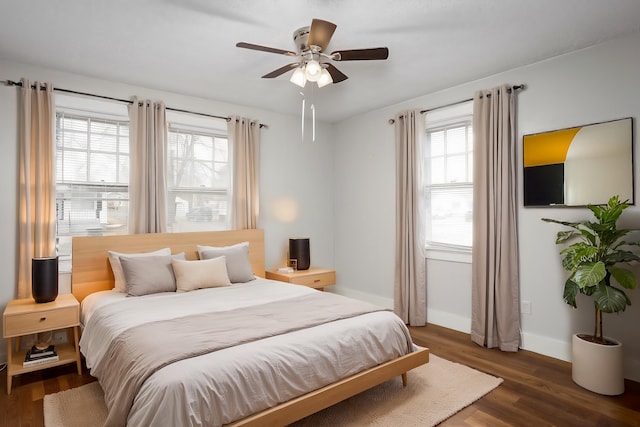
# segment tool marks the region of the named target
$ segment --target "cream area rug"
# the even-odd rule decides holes
[[[390,426],[419,427],[434,426],[477,400],[501,384],[503,380],[483,373],[463,365],[451,362],[431,354],[429,363],[408,372],[408,385],[404,388],[400,378],[395,378],[322,411],[301,420],[291,425],[297,427],[323,427],[327,426],[356,427],[368,426],[386,427]],[[54,394],[44,396],[44,415],[45,427],[77,427],[102,426],[108,412],[103,401],[103,393],[98,383],[94,382],[83,386]]]

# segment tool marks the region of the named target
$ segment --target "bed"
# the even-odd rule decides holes
[[[108,423],[112,425],[185,425],[279,426],[289,424],[396,376],[406,383],[409,370],[428,362],[429,350],[413,345],[404,324],[393,313],[329,293],[264,279],[264,235],[262,230],[79,237],[73,240],[72,292],[82,304],[82,337],[80,346],[90,372],[101,382],[110,411]],[[234,247],[242,242],[248,246],[247,262],[255,279],[230,285],[183,292],[161,292],[132,297],[114,290],[114,276],[108,252],[141,253],[168,247],[173,257],[184,257],[174,263],[177,281],[185,284],[180,268],[204,263],[188,263],[201,257],[197,245],[216,248]]]

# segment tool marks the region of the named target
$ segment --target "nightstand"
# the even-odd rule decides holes
[[[79,323],[79,303],[72,294],[64,294],[58,296],[55,301],[46,303],[36,303],[32,298],[13,300],[8,303],[3,314],[3,334],[8,342],[7,351],[8,355],[7,374],[7,394],[11,393],[12,377],[20,374],[70,363],[76,363],[78,374],[82,373],[80,354],[78,345]],[[52,331],[58,329],[67,329],[68,343],[55,345],[59,360],[33,366],[23,367],[25,352],[20,351],[20,337],[37,333]],[[69,331],[73,331],[73,341],[70,340]],[[13,344],[15,339],[16,343],[15,350]]]
[[[266,271],[266,278],[310,287],[321,290],[326,286],[334,285],[336,282],[336,274],[335,270],[326,269],[314,267],[311,267],[307,270],[297,270],[290,273],[284,273],[276,270]]]

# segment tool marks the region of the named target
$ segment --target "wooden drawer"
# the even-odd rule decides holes
[[[322,288],[326,286],[334,285],[336,281],[336,275],[334,270],[330,272],[311,274],[302,276],[294,277],[290,278],[290,283],[298,284],[307,286],[315,288]]]
[[[78,324],[78,307],[66,307],[56,309],[5,316],[5,337],[11,337],[64,328],[71,327]]]
[[[336,284],[336,271],[333,270],[315,267],[311,267],[307,270],[299,270],[291,272],[267,271],[265,277],[268,279],[276,280],[293,284],[306,286],[322,290],[324,287]]]

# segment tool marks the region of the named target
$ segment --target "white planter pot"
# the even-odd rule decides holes
[[[607,338],[610,340],[616,342],[616,345],[603,345],[583,340],[574,333],[572,341],[572,378],[575,383],[588,390],[605,395],[618,395],[624,393],[623,354],[623,348],[622,344],[613,339]]]

